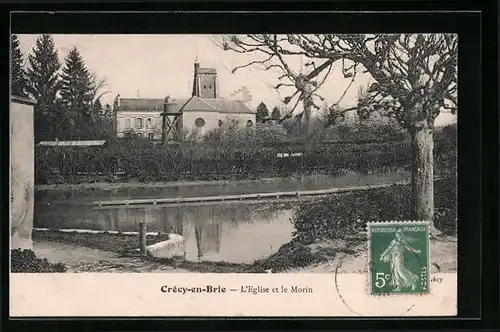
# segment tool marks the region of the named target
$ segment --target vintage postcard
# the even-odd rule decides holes
[[[454,34],[257,34],[215,35],[11,34],[11,194],[10,315],[14,317],[125,316],[320,316],[331,317],[416,316],[455,316],[457,312],[457,69],[458,37]]]

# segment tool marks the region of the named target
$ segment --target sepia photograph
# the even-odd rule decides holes
[[[274,275],[325,274],[346,307],[353,307],[354,297],[389,295],[400,301],[423,301],[431,296],[442,305],[434,314],[456,314],[457,288],[457,144],[458,34],[392,34],[51,34],[11,34],[11,248],[10,275],[106,274],[159,273],[165,278],[170,274],[233,274]],[[235,286],[239,293],[265,293],[265,286]],[[313,286],[291,286],[291,293],[313,293]],[[321,289],[314,289],[314,296],[320,296]],[[161,292],[172,292],[168,285]],[[374,305],[369,310],[383,310]]]

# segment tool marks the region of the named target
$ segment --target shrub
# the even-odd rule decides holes
[[[251,273],[262,273],[267,270],[271,269],[273,273],[279,273],[292,268],[298,268],[308,266],[315,263],[319,263],[327,261],[327,259],[321,255],[312,253],[311,249],[301,244],[297,241],[291,241],[291,242],[284,244],[276,253],[265,259],[256,261],[244,272]]]
[[[434,141],[435,167],[443,172],[445,170],[449,174],[456,174],[457,170],[457,145],[458,141],[457,132],[457,123],[452,124],[441,128],[436,128],[434,136]]]
[[[25,250],[15,249],[11,251],[11,273],[62,273],[66,272],[66,267],[60,263],[52,264],[47,261],[47,259],[40,259],[36,257],[35,253],[31,250]]]
[[[339,136],[342,141],[355,143],[372,142],[385,142],[404,141],[409,139],[409,136],[406,130],[402,128],[398,125],[392,122],[384,122],[367,120],[359,123],[355,123],[351,124],[341,123],[336,126]]]
[[[295,231],[294,235],[300,243],[308,244],[325,239],[338,239],[357,235],[366,228],[366,222],[384,220],[408,220],[410,210],[410,185],[395,185],[390,187],[350,193],[344,193],[303,203],[297,208],[294,218]],[[435,226],[446,234],[453,234],[456,230],[456,178],[448,178],[435,182]]]

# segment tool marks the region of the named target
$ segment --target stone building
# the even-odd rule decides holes
[[[178,113],[179,118],[177,130],[185,137],[192,135],[202,136],[214,129],[222,126],[226,123],[235,123],[242,127],[254,126],[256,121],[256,112],[241,101],[223,98],[219,97],[219,84],[216,69],[210,68],[201,68],[196,60],[194,64],[193,87],[190,98],[168,98],[168,113]],[[142,98],[117,98],[115,103],[117,122],[117,136],[122,137],[128,132],[132,131],[139,135],[150,139],[159,140],[162,136],[162,118],[161,114],[164,110],[165,98],[156,98],[152,99]]]

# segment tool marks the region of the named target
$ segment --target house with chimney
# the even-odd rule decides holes
[[[118,95],[115,101],[117,132],[117,137],[124,137],[127,132],[132,132],[140,136],[154,140],[162,140],[162,129],[167,121],[167,135],[187,137],[200,137],[215,129],[223,126],[228,123],[235,124],[241,127],[253,127],[256,122],[256,111],[239,100],[220,98],[219,93],[219,82],[216,69],[210,68],[201,68],[199,62],[194,60],[193,89],[189,98],[168,97],[156,98],[122,98]]]

